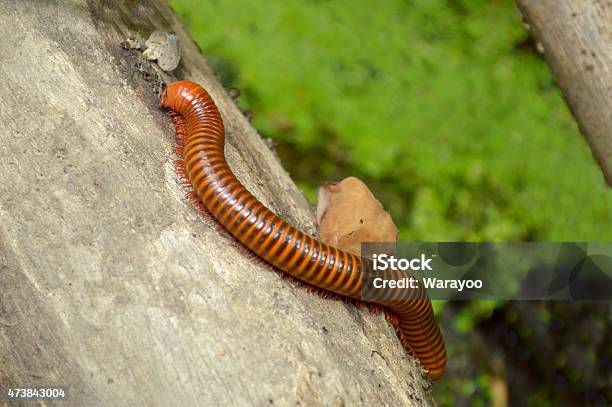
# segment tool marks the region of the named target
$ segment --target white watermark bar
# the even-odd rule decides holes
[[[385,243],[362,243],[362,258],[367,259],[362,286],[362,298],[367,301],[378,300],[402,300],[421,297],[425,291],[430,299],[461,300],[612,300],[612,243],[596,243],[574,242],[554,243],[540,242],[505,243],[436,242],[400,242],[395,244]]]

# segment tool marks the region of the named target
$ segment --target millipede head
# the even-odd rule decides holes
[[[178,113],[182,113],[181,109],[186,106],[188,102],[192,100],[194,90],[202,89],[200,86],[193,82],[182,80],[165,85],[160,97],[160,107],[165,109],[170,108],[173,110],[178,111]]]

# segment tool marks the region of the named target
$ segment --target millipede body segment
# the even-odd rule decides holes
[[[297,279],[309,284],[358,301],[362,301],[362,283],[364,278],[366,263],[362,258],[323,243],[292,227],[258,201],[238,180],[229,167],[224,154],[224,125],[218,110],[207,91],[195,83],[187,81],[177,81],[167,86],[161,97],[160,106],[168,110],[176,129],[177,143],[176,151],[182,158],[178,161],[181,172],[188,180],[196,196],[213,216],[238,240],[261,258]],[[403,343],[411,353],[417,357],[433,379],[438,379],[444,372],[446,361],[445,345],[425,289],[411,290],[410,296],[385,298],[376,302],[385,307]]]

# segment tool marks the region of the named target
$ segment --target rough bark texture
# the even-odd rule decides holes
[[[227,126],[229,162],[245,185],[266,204],[297,227],[314,232],[314,214],[279,163],[223,89],[169,7],[161,1],[15,1],[0,1],[0,332],[0,386],[69,385],[70,400],[57,405],[309,405],[432,405],[430,386],[416,362],[406,354],[391,326],[381,317],[337,301],[323,299],[287,281],[237,248],[214,224],[196,214],[178,187],[171,163],[173,131],[149,84],[135,68],[137,56],[118,47],[131,30],[145,37],[155,29],[177,32],[181,41],[183,59],[174,76],[204,84],[218,104]]]
[[[612,2],[608,0],[516,0],[531,31],[543,47],[545,56],[582,132],[590,145],[594,156],[601,167],[608,185],[612,186]]]

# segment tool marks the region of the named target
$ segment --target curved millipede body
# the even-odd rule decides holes
[[[237,179],[230,169],[224,155],[224,126],[218,110],[208,93],[197,84],[187,81],[179,81],[168,85],[161,97],[161,107],[169,111],[177,133],[177,151],[181,156],[180,164],[195,193],[208,210],[236,239],[266,261],[297,279],[309,284],[358,301],[362,300],[362,284],[367,264],[362,258],[325,244],[292,227],[259,202]],[[435,380],[443,374],[446,362],[445,345],[425,290],[421,288],[417,290],[410,290],[410,295],[399,297],[392,295],[376,302],[384,307],[394,324],[403,343],[428,371],[430,377]]]

